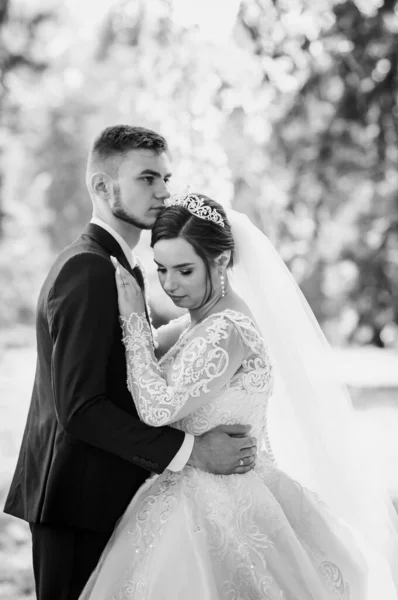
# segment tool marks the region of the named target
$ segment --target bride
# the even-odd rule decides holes
[[[190,194],[175,198],[158,219],[152,232],[152,245],[161,286],[177,306],[188,309],[189,320],[183,317],[158,331],[158,361],[154,354],[153,333],[146,318],[144,298],[134,279],[118,264],[116,278],[127,363],[129,388],[141,419],[153,427],[169,424],[197,436],[222,423],[249,423],[259,445],[256,467],[244,475],[219,476],[201,471],[191,462],[179,474],[168,471],[151,477],[140,489],[121,518],[80,600],[258,600],[396,600],[398,582],[393,583],[397,533],[396,516],[378,484],[370,459],[357,452],[349,398],[334,379],[327,345],[309,308],[280,258],[263,234],[242,215],[232,211],[227,215],[221,205],[205,196]]]

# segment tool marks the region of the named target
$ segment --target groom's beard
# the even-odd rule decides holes
[[[136,218],[124,208],[121,197],[121,193],[119,185],[115,183],[113,188],[114,194],[114,202],[112,207],[111,205],[111,209],[113,216],[129,224],[134,226],[139,229],[146,230],[150,230],[153,228],[154,222],[150,224],[144,222]]]

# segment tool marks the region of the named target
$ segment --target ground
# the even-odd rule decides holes
[[[392,495],[398,498],[398,402],[398,372],[397,365],[398,353],[366,348],[335,351],[336,367],[351,388],[354,403],[361,428],[375,452],[380,456],[380,463],[390,486]],[[21,328],[12,332],[0,334],[0,504],[2,507],[15,463],[25,421],[35,366],[34,334],[31,329]],[[0,599],[5,600],[34,600],[31,564],[31,550],[29,528],[24,522],[7,516],[0,512]]]

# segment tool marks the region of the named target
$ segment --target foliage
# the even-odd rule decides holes
[[[2,281],[0,303],[0,325],[15,325],[17,321],[25,322],[31,320],[42,272],[49,264],[48,244],[43,232],[43,226],[47,221],[48,216],[43,205],[43,180],[34,168],[34,138],[40,134],[41,119],[35,103],[43,74],[49,63],[49,59],[40,41],[46,35],[47,27],[54,21],[55,15],[51,10],[37,7],[33,11],[21,6],[11,7],[9,0],[0,0],[0,112],[2,117],[0,129],[0,276]]]
[[[208,18],[208,34],[191,25],[185,25],[176,18],[177,0],[122,0],[111,5],[99,29],[90,39],[71,25],[71,18],[54,4],[51,9],[58,17],[45,31],[35,28],[35,45],[47,68],[29,76],[35,102],[23,95],[28,81],[26,72],[17,71],[6,93],[17,107],[19,131],[15,136],[15,122],[10,117],[5,127],[15,157],[2,188],[8,190],[10,212],[20,215],[7,227],[8,248],[15,248],[16,226],[23,213],[26,225],[23,232],[26,255],[20,254],[15,278],[20,282],[22,269],[32,291],[56,251],[73,239],[90,214],[84,184],[85,157],[92,137],[104,126],[116,122],[136,122],[161,131],[171,141],[175,172],[173,189],[179,189],[187,183],[245,212],[273,239],[295,275],[331,339],[383,345],[396,343],[398,318],[396,277],[398,264],[397,237],[398,208],[396,198],[397,176],[394,167],[397,158],[396,99],[398,13],[395,2],[378,0],[363,2],[324,0],[242,0],[231,37],[224,36],[221,25],[228,21],[226,4],[215,35],[213,19]],[[32,310],[32,293],[15,296],[13,285],[5,304],[12,305],[11,318],[22,318],[15,308],[25,301],[27,313]],[[35,266],[29,236],[42,241]],[[63,50],[54,52],[55,40],[62,40]],[[229,2],[229,11],[238,6],[239,2]],[[6,26],[14,26],[15,14]],[[222,0],[214,0],[214,11]]]
[[[268,67],[270,53],[282,65],[277,75],[287,74],[292,89],[285,91],[282,86],[277,105],[285,104],[285,109],[274,122],[272,141],[273,157],[277,154],[291,175],[290,189],[282,223],[283,237],[288,242],[289,252],[300,244],[300,251],[293,252],[292,269],[298,261],[304,268],[306,278],[301,284],[311,294],[307,284],[318,280],[307,276],[323,271],[324,291],[330,298],[328,302],[323,301],[323,316],[345,316],[352,322],[348,332],[349,339],[382,346],[396,337],[397,313],[396,271],[398,266],[397,239],[398,216],[396,160],[397,156],[397,47],[398,17],[395,2],[367,3],[367,15],[352,1],[330,4],[325,13],[325,2],[319,5],[316,20],[313,5],[302,3],[299,22],[294,35],[280,35],[270,49],[269,38],[264,37],[264,23],[249,11],[260,2],[248,2],[241,14],[242,23],[256,46],[257,55],[265,60],[264,77],[266,81],[275,78],[275,61]],[[291,4],[278,8],[278,22],[283,23],[292,19]],[[269,42],[265,48],[262,42],[265,38]]]

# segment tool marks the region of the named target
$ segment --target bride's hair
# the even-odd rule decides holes
[[[185,206],[173,205],[166,208],[157,219],[152,230],[151,243],[152,248],[160,239],[174,239],[180,237],[184,239],[191,244],[195,251],[204,261],[206,265],[210,265],[223,251],[231,250],[231,258],[227,267],[233,266],[234,241],[231,232],[231,228],[223,206],[205,195],[195,193],[194,196],[204,201],[204,204],[217,211],[221,216],[224,222],[224,227],[212,221],[194,215]]]
[[[196,253],[204,262],[210,287],[210,291],[206,295],[205,303],[212,293],[210,268],[216,259],[223,251],[231,250],[231,257],[227,267],[233,267],[234,250],[235,246],[231,231],[231,227],[224,209],[219,203],[205,195],[194,193],[195,197],[203,200],[204,204],[217,211],[221,216],[224,222],[224,228],[218,224],[194,215],[185,206],[173,205],[166,208],[157,219],[152,230],[151,243],[152,248],[159,240],[166,239],[184,238],[191,245]]]

